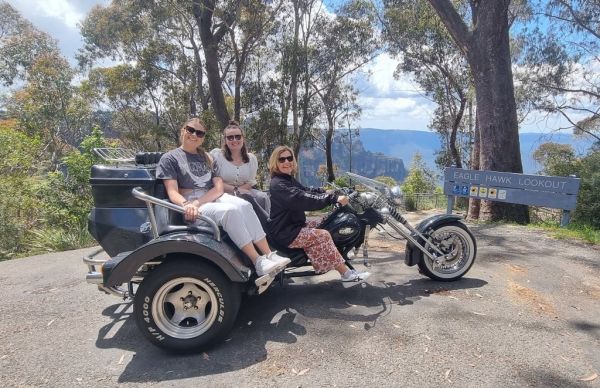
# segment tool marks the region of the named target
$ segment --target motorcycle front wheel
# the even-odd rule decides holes
[[[440,281],[454,281],[459,279],[467,273],[475,261],[476,251],[476,242],[474,237],[467,227],[462,222],[452,222],[435,227],[429,235],[428,241],[424,243],[425,248],[435,256],[439,254],[432,247],[433,244],[446,256],[446,260],[438,264],[434,262],[423,254],[418,264],[420,271],[425,275],[432,279]]]

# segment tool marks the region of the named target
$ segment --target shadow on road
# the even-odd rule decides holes
[[[110,306],[102,312],[112,319],[111,323],[100,329],[96,343],[98,348],[115,348],[135,352],[119,379],[119,383],[168,381],[193,377],[219,374],[243,369],[267,359],[267,342],[292,344],[307,333],[306,328],[298,322],[309,318],[357,323],[367,331],[374,327],[381,318],[389,314],[391,309],[413,304],[433,294],[454,290],[480,288],[488,283],[482,280],[466,278],[450,283],[438,283],[427,279],[419,278],[400,284],[392,282],[377,282],[373,284],[356,285],[346,290],[340,281],[328,281],[315,284],[290,284],[282,288],[272,288],[265,295],[245,298],[230,338],[203,353],[182,356],[169,354],[155,347],[145,340],[135,326],[131,303]],[[298,314],[303,318],[297,320]]]

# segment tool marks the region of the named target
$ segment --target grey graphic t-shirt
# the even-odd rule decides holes
[[[159,179],[176,179],[179,188],[188,189],[202,189],[208,191],[213,187],[212,178],[214,173],[212,164],[210,160],[205,160],[202,155],[188,153],[179,147],[164,154],[160,160],[156,170],[156,177]]]

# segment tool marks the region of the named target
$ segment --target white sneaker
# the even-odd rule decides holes
[[[256,262],[255,265],[256,272],[258,277],[264,276],[265,275],[275,270],[280,266],[276,263],[270,260],[265,256],[264,255],[258,257]]]
[[[267,259],[277,264],[278,266],[283,267],[287,266],[291,261],[289,258],[278,255],[276,251],[275,251],[266,255]]]
[[[351,270],[349,269],[343,274],[341,278],[342,282],[357,282],[362,281],[368,278],[371,274],[368,272],[359,272],[355,270]]]

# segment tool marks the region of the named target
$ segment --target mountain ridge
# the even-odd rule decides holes
[[[402,159],[405,165],[409,168],[414,154],[418,151],[422,156],[427,166],[435,171],[440,172],[435,164],[435,153],[441,149],[441,142],[437,133],[429,131],[394,129],[362,128],[360,132],[360,139],[366,151],[383,153],[384,155]],[[592,144],[588,140],[575,137],[571,134],[555,133],[549,134],[528,132],[519,134],[523,169],[525,174],[537,174],[541,168],[533,158],[532,154],[539,145],[550,141],[562,144],[570,144],[574,149],[576,154],[584,154]]]

